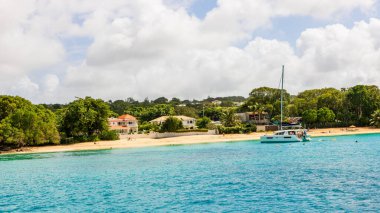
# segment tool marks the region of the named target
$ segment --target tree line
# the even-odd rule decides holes
[[[266,112],[273,123],[280,123],[280,89],[265,87],[252,89],[247,98],[239,96],[213,98],[209,97],[203,100],[181,100],[177,98],[169,99],[162,97],[152,100],[147,99],[139,101],[129,97],[125,100],[105,101],[89,97],[79,98],[67,104],[42,104],[36,105],[21,97],[4,95],[0,96],[0,148],[30,146],[100,140],[113,140],[119,138],[117,133],[109,130],[107,118],[125,114],[130,114],[138,118],[140,131],[168,131],[174,128],[181,129],[181,124],[176,120],[171,118],[170,122],[160,127],[152,125],[149,121],[161,116],[183,115],[196,118],[198,128],[207,129],[213,129],[218,128],[220,133],[242,133],[255,131],[255,126],[250,123],[241,123],[235,113],[240,112]],[[362,126],[374,125],[380,128],[380,91],[377,85],[358,85],[353,87],[340,89],[328,88],[306,90],[296,95],[292,95],[284,90],[284,121],[291,117],[301,117],[303,125],[308,128],[319,127],[346,127],[351,125]],[[217,126],[211,121],[218,121],[223,125]],[[217,104],[213,103],[215,100],[221,101]]]
[[[380,91],[377,85],[358,85],[348,88],[337,89],[333,88],[327,88],[307,90],[303,91],[296,95],[291,95],[285,89],[284,94],[284,115],[283,119],[285,122],[291,117],[298,117],[302,118],[302,123],[308,127],[334,127],[355,125],[358,126],[367,126],[371,124],[371,119],[376,110],[380,109]],[[201,118],[205,116],[213,121],[223,121],[226,116],[230,111],[235,112],[266,112],[273,123],[279,123],[280,119],[281,104],[280,100],[281,90],[276,88],[260,87],[252,90],[247,98],[237,96],[233,97],[217,98],[209,98],[202,100],[186,100],[182,101],[176,97],[170,100],[163,97],[150,101],[146,99],[142,102],[136,101],[130,98],[126,100],[109,101],[108,103],[113,111],[119,114],[127,113],[136,116],[142,124],[163,115],[184,115],[196,118]],[[225,125],[230,127],[236,124],[231,117]],[[211,102],[219,99],[222,103],[218,106]],[[238,106],[233,105],[237,102],[241,102]]]
[[[334,88],[328,88],[307,90],[302,92],[297,95],[293,96],[285,92],[284,105],[285,120],[289,117],[302,117],[303,124],[309,127],[334,127],[354,125],[359,126],[367,126],[371,124],[373,115],[380,107],[380,91],[377,85],[358,85],[348,88],[343,88],[339,90]],[[280,90],[276,89],[264,87],[252,90],[249,98],[244,106],[244,110],[250,109],[258,111],[265,111],[269,113],[271,118],[279,121],[280,105],[279,99],[280,95]]]

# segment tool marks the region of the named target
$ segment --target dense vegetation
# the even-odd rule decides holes
[[[57,110],[59,125],[58,127],[65,142],[69,142],[71,141],[66,139],[71,139],[75,141],[95,141],[100,139],[104,139],[108,140],[113,138],[115,134],[108,132],[108,119],[113,114],[110,109],[109,105],[100,99],[94,99],[90,97],[87,97],[83,99],[79,98],[61,109]]]
[[[4,96],[0,96],[0,149],[8,147],[20,147],[30,145],[58,144],[60,140],[59,134],[57,128],[56,118],[54,113],[42,106],[34,105],[30,102],[20,97]]]
[[[99,99],[93,99],[89,97],[82,99],[78,99],[65,106],[58,107],[54,113],[44,105],[34,105],[31,102],[20,97],[6,96],[0,96],[0,149],[16,148],[24,146],[32,146],[73,142],[88,141],[92,141],[101,139],[106,140],[113,140],[118,138],[118,134],[108,130],[107,118],[113,114],[107,103]]]
[[[371,118],[370,122],[371,122],[370,124],[375,127],[380,128],[380,110],[376,110],[372,115]]]
[[[90,97],[79,98],[68,104],[50,104],[34,105],[29,101],[19,97],[7,96],[0,96],[0,147],[19,147],[27,145],[37,145],[52,144],[99,140],[111,140],[119,138],[116,133],[108,130],[107,118],[124,114],[130,114],[138,118],[140,131],[180,131],[181,127],[178,121],[172,118],[164,125],[159,126],[149,123],[149,121],[161,116],[183,115],[196,118],[198,129],[218,129],[220,133],[244,133],[257,130],[254,124],[241,123],[234,113],[241,112],[267,112],[272,122],[278,123],[280,119],[280,89],[262,87],[251,90],[248,98],[238,96],[228,97],[209,98],[202,100],[181,100],[177,98],[169,99],[162,97],[152,100],[137,101],[132,98],[105,102],[100,99],[94,99]],[[358,85],[353,87],[340,89],[330,88],[307,90],[295,95],[291,95],[285,91],[284,100],[284,119],[285,123],[289,117],[302,117],[303,124],[307,127],[340,127],[353,125],[360,126],[372,125],[380,128],[380,91],[377,86],[369,85]],[[211,121],[219,121],[222,125],[217,126]]]
[[[167,118],[165,122],[164,121],[160,129],[161,132],[175,132],[181,129],[183,129],[183,125],[181,120],[175,117],[171,116]]]

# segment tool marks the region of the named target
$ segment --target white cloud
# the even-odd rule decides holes
[[[45,91],[49,93],[53,93],[57,88],[58,87],[60,82],[59,78],[55,75],[51,74],[47,74],[44,78],[43,84],[45,88]]]
[[[379,76],[380,72],[380,51],[379,46],[380,38],[378,35],[380,28],[380,19],[371,19],[369,23],[363,22],[358,22],[351,30],[341,25],[333,25],[317,29],[310,29],[303,32],[297,43],[297,48],[301,55],[300,62],[304,67],[305,80],[313,86],[318,86],[322,81],[324,85],[343,87],[362,83],[375,84],[380,85],[380,80]],[[323,80],[314,80],[323,78]]]
[[[208,13],[203,24],[206,31],[211,31],[221,34],[227,41],[234,42],[244,39],[249,39],[252,31],[258,28],[270,25],[270,20],[277,17],[296,16],[308,16],[319,19],[335,19],[356,9],[364,11],[370,11],[375,3],[375,0],[337,0],[333,1],[329,0],[308,0],[307,3],[296,0],[242,0],[238,1],[230,0],[218,0],[218,7]]]
[[[375,0],[337,0],[332,2],[327,0],[310,0],[307,4],[292,0],[218,0],[218,6],[208,13],[203,21],[188,14],[186,10],[193,0],[112,0],[105,2],[101,0],[54,0],[38,1],[26,0],[19,4],[11,0],[6,0],[0,10],[0,74],[0,91],[14,93],[39,101],[57,101],[70,100],[75,96],[89,95],[106,99],[125,98],[131,96],[137,98],[165,96],[176,96],[184,98],[198,98],[210,95],[247,95],[250,89],[260,86],[277,86],[281,65],[286,64],[287,87],[292,93],[307,88],[329,86],[341,87],[361,83],[379,84],[379,74],[380,20],[371,18],[370,22],[358,22],[351,29],[339,24],[313,29],[305,29],[294,48],[287,42],[250,37],[253,31],[270,23],[272,19],[285,16],[310,16],[314,18],[329,19],[333,20],[354,10],[371,10]],[[64,40],[85,37],[92,39],[93,43],[87,49],[86,56],[79,65],[70,63],[67,59]],[[42,70],[47,70],[63,64],[62,70],[54,70],[41,74]],[[246,46],[240,49],[234,45],[246,40]]]
[[[21,92],[22,93],[27,94],[30,96],[35,96],[35,94],[37,94],[39,90],[39,85],[33,82],[27,77],[24,77],[20,79],[17,84],[16,84],[12,87],[11,91],[16,94]]]

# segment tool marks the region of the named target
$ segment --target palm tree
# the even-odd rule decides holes
[[[258,105],[256,110],[259,116],[259,122],[261,122],[261,116],[265,111],[265,107],[263,105],[259,104]]]
[[[254,104],[249,107],[249,109],[253,112],[254,120],[255,118],[255,123],[258,123],[259,122],[261,118],[259,117],[262,115],[260,115],[263,110],[262,104],[261,106],[259,103],[255,102]],[[258,111],[258,119],[256,115],[256,114]]]
[[[370,123],[372,126],[376,126],[374,127],[380,128],[380,109],[376,110],[371,116]]]
[[[261,122],[261,117],[265,111],[266,109],[267,108],[263,105],[259,103],[255,102],[253,105],[249,106],[249,108],[254,114],[255,123],[258,124]],[[256,114],[257,112],[258,116],[257,118]]]
[[[221,115],[221,120],[224,126],[227,127],[231,127],[235,126],[238,122],[238,117],[235,113],[235,110],[231,108],[232,109],[229,109],[223,112],[222,117]]]

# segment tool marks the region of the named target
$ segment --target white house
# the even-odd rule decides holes
[[[120,133],[134,133],[138,132],[138,123],[137,119],[133,116],[126,114],[124,115],[122,115],[117,118],[109,118],[108,120],[110,128],[110,130],[114,130]]]
[[[181,116],[172,116],[182,121],[183,127],[186,129],[196,129],[196,119],[194,118],[189,117],[180,115]],[[151,121],[150,122],[150,123],[158,125],[160,125],[166,121],[170,116],[162,116],[160,117],[155,119]]]

